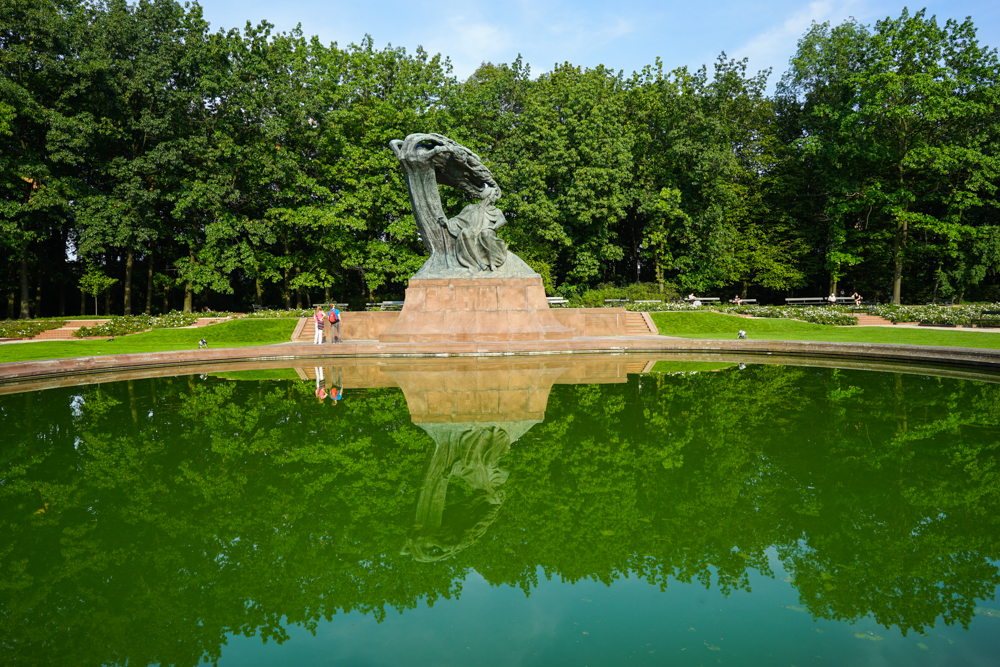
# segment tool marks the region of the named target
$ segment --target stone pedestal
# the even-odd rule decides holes
[[[397,320],[379,336],[380,342],[459,342],[552,340],[573,338],[572,330],[560,324],[549,309],[540,277],[510,278],[441,279],[410,279],[403,307]]]

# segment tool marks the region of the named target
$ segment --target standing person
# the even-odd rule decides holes
[[[329,321],[331,325],[331,332],[333,336],[333,342],[338,343],[342,342],[340,336],[340,312],[336,305],[337,304],[330,304],[330,309],[328,315]]]
[[[314,344],[322,344],[324,335],[324,314],[321,308],[318,305],[313,315],[315,327]]]

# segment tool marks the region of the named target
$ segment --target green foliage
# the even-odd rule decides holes
[[[21,292],[20,316],[51,310],[68,284],[109,299],[105,312],[193,311],[207,303],[239,311],[268,304],[300,309],[320,297],[360,303],[400,292],[424,259],[401,171],[387,143],[413,132],[443,131],[478,153],[506,195],[498,202],[510,223],[499,232],[511,249],[542,275],[547,291],[652,282],[687,290],[734,289],[745,296],[848,285],[879,300],[907,298],[914,303],[987,291],[1000,278],[1000,233],[996,215],[1000,180],[1000,65],[995,50],[980,44],[971,20],[940,24],[921,10],[865,26],[855,21],[811,26],[773,96],[766,95],[769,72],[753,73],[723,53],[710,67],[668,69],[660,60],[629,76],[604,66],[588,69],[564,62],[535,77],[519,58],[510,64],[483,63],[465,82],[453,77],[447,55],[376,46],[371,36],[345,47],[307,38],[299,29],[279,33],[267,22],[212,34],[199,6],[170,1],[89,3],[43,0],[10,5],[0,18],[0,235],[3,288]],[[467,202],[459,192],[442,187],[442,206],[453,215]],[[79,282],[96,271],[117,283]],[[43,300],[28,294],[41,273]]]
[[[593,308],[606,306],[605,300],[611,299],[646,300],[659,300],[667,302],[677,299],[678,293],[675,287],[670,284],[661,285],[657,283],[639,283],[622,286],[606,283],[597,285],[594,289],[577,289],[565,288],[561,290],[565,296],[569,298],[571,306]],[[639,311],[645,306],[635,306]],[[647,304],[655,308],[657,304]]]

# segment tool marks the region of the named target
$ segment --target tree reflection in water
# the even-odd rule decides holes
[[[166,378],[0,397],[4,437],[0,452],[0,639],[8,664],[193,664],[218,657],[228,632],[282,641],[285,622],[313,627],[334,614],[354,610],[383,617],[388,607],[402,610],[458,595],[462,580],[473,568],[493,585],[507,583],[531,593],[538,568],[569,583],[586,578],[608,583],[629,572],[663,588],[671,578],[722,590],[749,589],[749,571],[771,574],[765,551],[773,546],[808,612],[818,618],[853,620],[868,615],[905,633],[924,630],[938,620],[967,625],[979,599],[991,599],[1000,579],[994,561],[1000,558],[1000,386],[916,375],[752,365],[709,373],[631,376],[619,384],[548,385],[573,375],[559,368],[534,381],[535,396],[545,395],[543,423],[527,402],[512,423],[476,408],[454,408],[448,420],[410,419],[420,397],[394,388],[349,389],[338,406],[317,404],[313,382]]]

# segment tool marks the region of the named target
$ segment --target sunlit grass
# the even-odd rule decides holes
[[[738,330],[746,331],[749,339],[766,340],[797,340],[876,343],[964,347],[1000,349],[1000,330],[987,332],[960,329],[952,330],[940,330],[893,326],[889,327],[831,326],[774,318],[744,318],[712,312],[700,312],[683,311],[652,313],[651,316],[661,335],[690,338],[719,339],[736,339]]]
[[[118,337],[113,340],[88,340],[37,342],[0,345],[0,363],[49,359],[117,354],[157,352],[197,349],[199,340],[205,338],[210,348],[225,348],[264,345],[288,342],[298,320],[294,318],[275,319],[241,319],[200,328],[158,329],[144,333]]]

